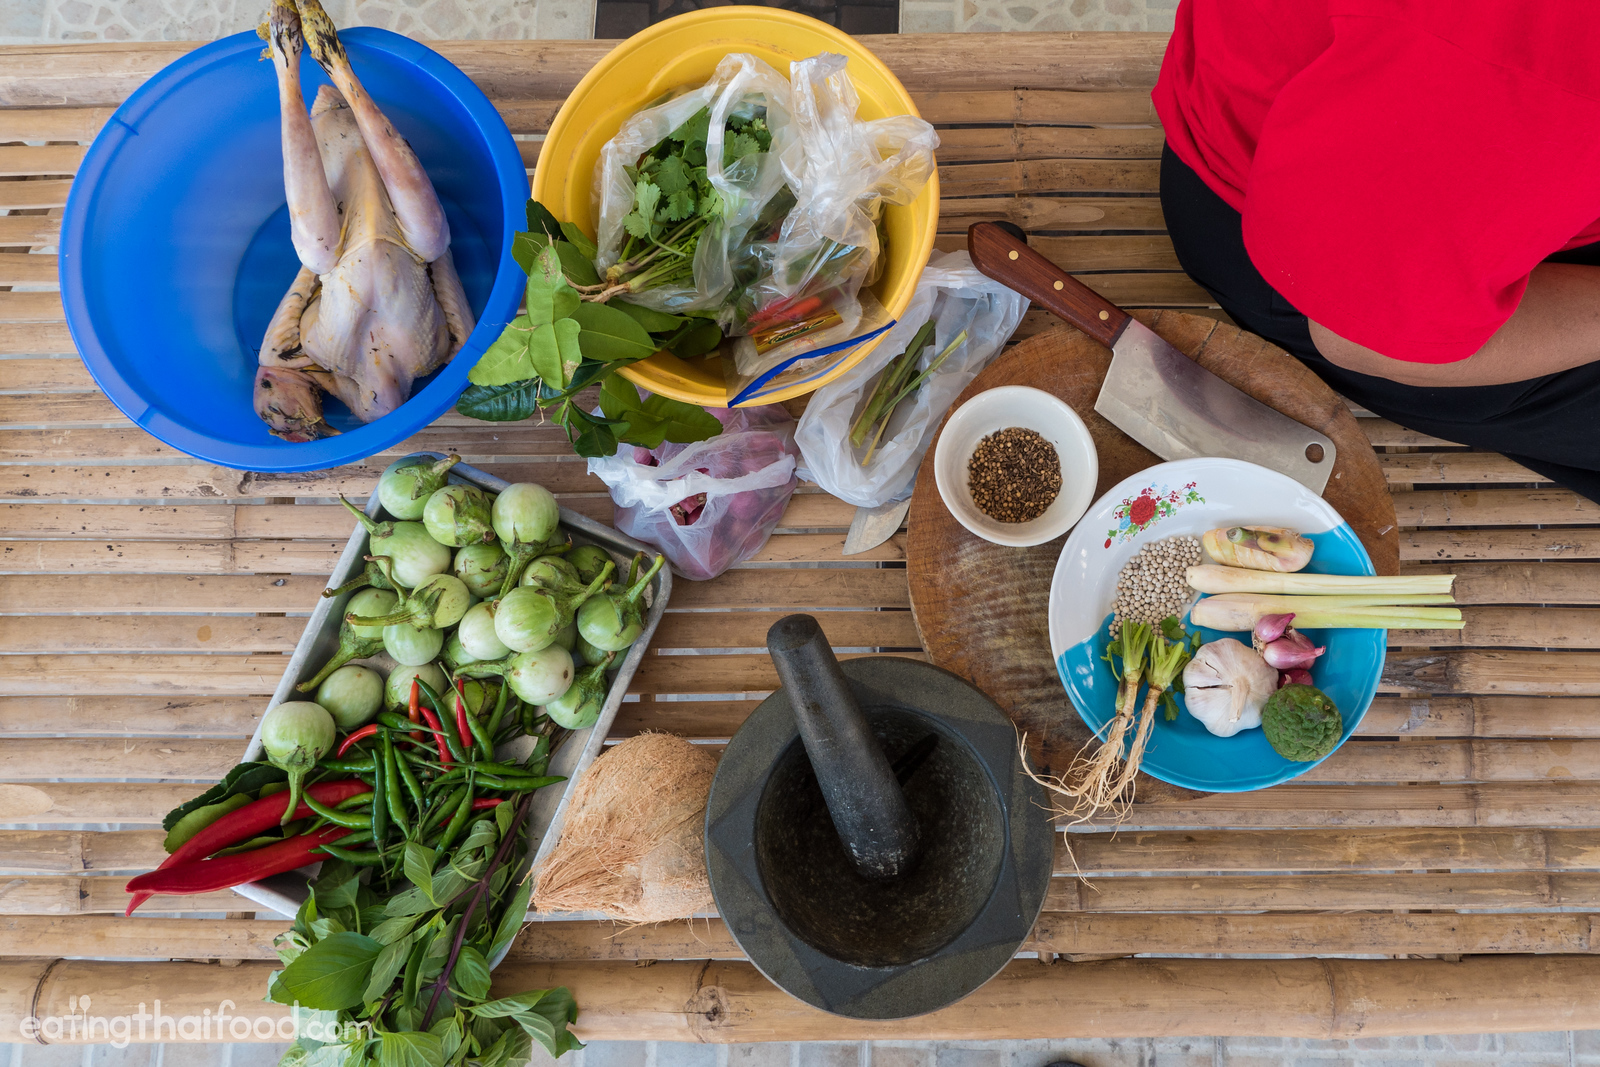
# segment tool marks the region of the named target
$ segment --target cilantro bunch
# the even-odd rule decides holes
[[[726,204],[708,179],[707,154],[710,113],[704,107],[641,157],[636,166],[625,169],[634,184],[633,209],[621,220],[627,236],[617,262],[606,270],[607,292],[637,292],[659,286],[692,286],[695,254],[702,235],[713,222],[723,221]],[[762,108],[727,119],[723,148],[722,170],[732,170],[742,159],[770,151],[772,140]]]
[[[662,313],[615,299],[600,303],[606,289],[592,263],[596,247],[574,224],[558,222],[546,208],[529,200],[529,232],[515,234],[512,255],[528,274],[525,312],[513,319],[468,374],[471,383],[456,403],[459,413],[485,421],[517,421],[550,409],[579,456],[612,456],[622,442],[653,449],[666,441],[688,444],[720,433],[720,422],[700,407],[656,395],[642,401],[636,388],[613,372],[664,349],[685,360],[705,355],[721,344],[722,330],[711,319]],[[598,384],[603,394],[602,410],[597,415],[577,399],[582,391]]]

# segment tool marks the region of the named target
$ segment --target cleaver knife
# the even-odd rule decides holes
[[[1248,461],[1287,475],[1320,495],[1325,488],[1337,457],[1332,440],[1249,396],[1206,369],[1027,245],[1025,232],[1008,222],[981,222],[968,229],[969,254],[978,270],[1014,289],[1113,350],[1113,358],[1094,409],[1130,437],[1165,460],[1199,457],[1222,457]]]

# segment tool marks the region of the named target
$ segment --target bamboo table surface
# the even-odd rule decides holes
[[[502,989],[570,984],[585,1038],[712,1040],[1202,1034],[1358,1035],[1600,1026],[1600,737],[1600,508],[1510,462],[1362,417],[1394,494],[1405,572],[1454,571],[1468,625],[1458,634],[1394,634],[1381,692],[1357,737],[1305,779],[1263,792],[1140,805],[1117,836],[1093,826],[1073,838],[1079,881],[1065,856],[1026,955],[967,1001],[921,1020],[871,1025],[826,1017],[777,992],[747,964],[716,919],[627,929],[580,921],[532,925],[496,976]],[[0,581],[0,1029],[30,1013],[67,1015],[70,997],[92,994],[97,1015],[160,997],[171,1014],[213,1007],[222,996],[256,1009],[282,922],[228,892],[156,900],[137,918],[122,919],[123,880],[160,859],[160,815],[237,761],[351,527],[334,494],[364,498],[391,454],[354,467],[286,476],[238,472],[189,460],[134,428],[96,389],[73,352],[56,289],[54,246],[70,177],[94,133],[131,89],[193,43],[0,48]],[[959,248],[970,221],[1005,217],[1030,229],[1039,248],[1123,306],[1206,309],[1210,298],[1178,270],[1155,194],[1161,135],[1147,98],[1166,41],[1162,34],[892,36],[869,40],[941,128],[942,248]],[[713,744],[727,738],[776,679],[761,647],[767,625],[789,610],[816,611],[844,651],[919,654],[908,602],[903,531],[866,557],[839,557],[852,508],[804,488],[759,558],[709,583],[681,582],[615,734],[658,727]],[[442,42],[436,47],[483,86],[518,135],[531,168],[554,108],[607,46],[604,42]],[[507,478],[545,483],[569,505],[607,521],[610,499],[554,432],[534,425],[486,426],[451,415],[392,451],[450,450]],[[1023,335],[1049,321],[1032,312]]]

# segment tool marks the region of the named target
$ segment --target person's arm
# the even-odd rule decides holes
[[[1341,337],[1314,321],[1309,323],[1312,341],[1323,356],[1342,368],[1414,386],[1476,386],[1502,384],[1535,378],[1600,360],[1600,267],[1574,264],[1544,263],[1535,268],[1518,308],[1476,353],[1461,361],[1433,364],[1393,359]]]

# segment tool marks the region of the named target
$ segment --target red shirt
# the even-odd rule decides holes
[[[1555,251],[1600,240],[1600,6],[1585,0],[1182,0],[1153,98],[1172,150],[1242,216],[1245,248],[1265,279],[1314,322],[1391,358],[1432,364],[1471,356],[1516,309],[1532,268]]]

